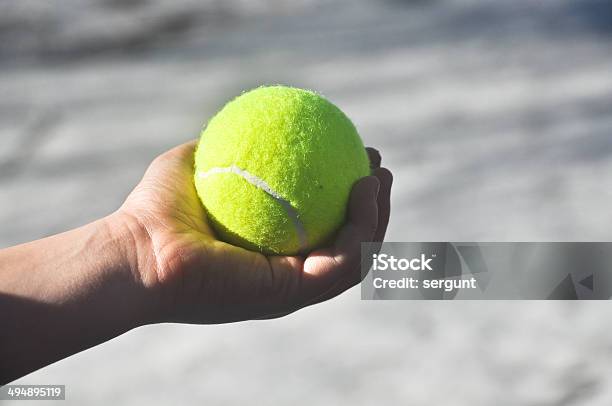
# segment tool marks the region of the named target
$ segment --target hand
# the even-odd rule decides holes
[[[152,300],[147,322],[219,323],[250,319],[276,317],[290,313],[302,307],[332,298],[358,283],[361,279],[360,260],[360,242],[383,241],[389,218],[392,175],[388,170],[380,167],[381,158],[376,150],[368,148],[373,175],[361,179],[354,185],[349,202],[347,222],[339,232],[333,246],[312,251],[306,258],[295,256],[266,256],[217,240],[206,219],[206,214],[198,198],[192,181],[195,141],[179,146],[163,154],[153,161],[142,180],[115,215],[131,230],[136,252],[135,260],[131,261],[133,269]]]
[[[389,198],[392,179],[389,171],[380,167],[380,155],[373,149],[368,150],[374,175],[363,178],[354,185],[349,204],[347,222],[339,232],[333,246],[314,251],[305,258],[299,257],[264,256],[217,240],[209,227],[192,182],[194,141],[178,147],[160,156],[153,162],[142,180],[119,210],[111,215],[78,228],[31,242],[0,250],[0,326],[0,384],[4,384],[39,368],[115,337],[143,324],[167,321],[201,323],[217,323],[259,318],[277,317],[335,296],[358,283],[360,279],[360,242],[365,241],[382,241],[389,218]],[[41,336],[46,345],[40,345]]]

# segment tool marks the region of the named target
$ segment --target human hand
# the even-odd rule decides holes
[[[315,250],[306,257],[294,256],[267,256],[217,240],[206,219],[206,215],[193,185],[194,149],[197,143],[193,141],[177,147],[161,155],[153,161],[141,181],[114,216],[130,231],[136,254],[131,263],[132,270],[147,293],[149,311],[144,322],[220,323],[251,319],[278,317],[292,312],[300,308],[332,298],[358,283],[361,279],[360,260],[360,242],[383,241],[389,218],[392,176],[389,170],[380,167],[381,159],[377,150],[368,148],[373,175],[361,179],[355,184],[351,193],[346,224],[340,229],[332,246]]]
[[[120,209],[111,215],[78,228],[31,242],[0,250],[0,325],[6,328],[0,330],[0,384],[4,384],[39,368],[115,337],[139,325],[160,322],[218,323],[250,319],[279,317],[305,306],[329,299],[358,283],[360,279],[360,242],[365,241],[382,241],[389,218],[389,198],[392,179],[389,171],[380,167],[380,156],[375,150],[369,149],[373,175],[363,178],[354,185],[349,203],[347,221],[338,233],[332,246],[313,251],[307,257],[291,256],[264,256],[217,240],[209,226],[192,181],[195,141],[179,146],[155,159],[140,182]],[[39,345],[42,336],[46,345]]]

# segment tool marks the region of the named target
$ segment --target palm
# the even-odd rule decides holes
[[[150,236],[152,252],[156,264],[155,269],[145,270],[155,274],[156,288],[168,304],[166,314],[161,318],[171,321],[207,323],[229,321],[285,314],[314,301],[337,294],[359,281],[359,265],[354,263],[355,255],[349,255],[339,247],[315,251],[308,258],[281,256],[264,256],[217,240],[206,219],[206,214],[193,187],[193,150],[196,144],[192,142],[180,146],[158,157],[149,168],[142,181],[130,195],[122,209],[145,226]],[[342,233],[353,234],[356,230],[342,230],[338,238],[343,239]],[[390,173],[387,181],[390,188]]]

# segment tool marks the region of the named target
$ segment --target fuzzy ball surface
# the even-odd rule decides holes
[[[352,186],[359,179],[370,174],[368,157],[361,139],[349,118],[336,106],[315,92],[284,86],[270,86],[257,88],[243,94],[226,104],[208,123],[202,132],[195,156],[195,186],[210,223],[221,240],[252,250],[268,254],[288,255],[303,254],[331,241],[339,227],[345,222],[348,201]]]

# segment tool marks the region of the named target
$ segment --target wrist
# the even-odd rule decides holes
[[[121,271],[128,279],[132,288],[130,294],[134,300],[133,307],[134,313],[133,317],[137,325],[149,324],[156,320],[159,299],[156,293],[158,283],[156,270],[157,266],[151,237],[145,226],[135,217],[121,211],[117,211],[102,220],[106,229],[121,260]]]

